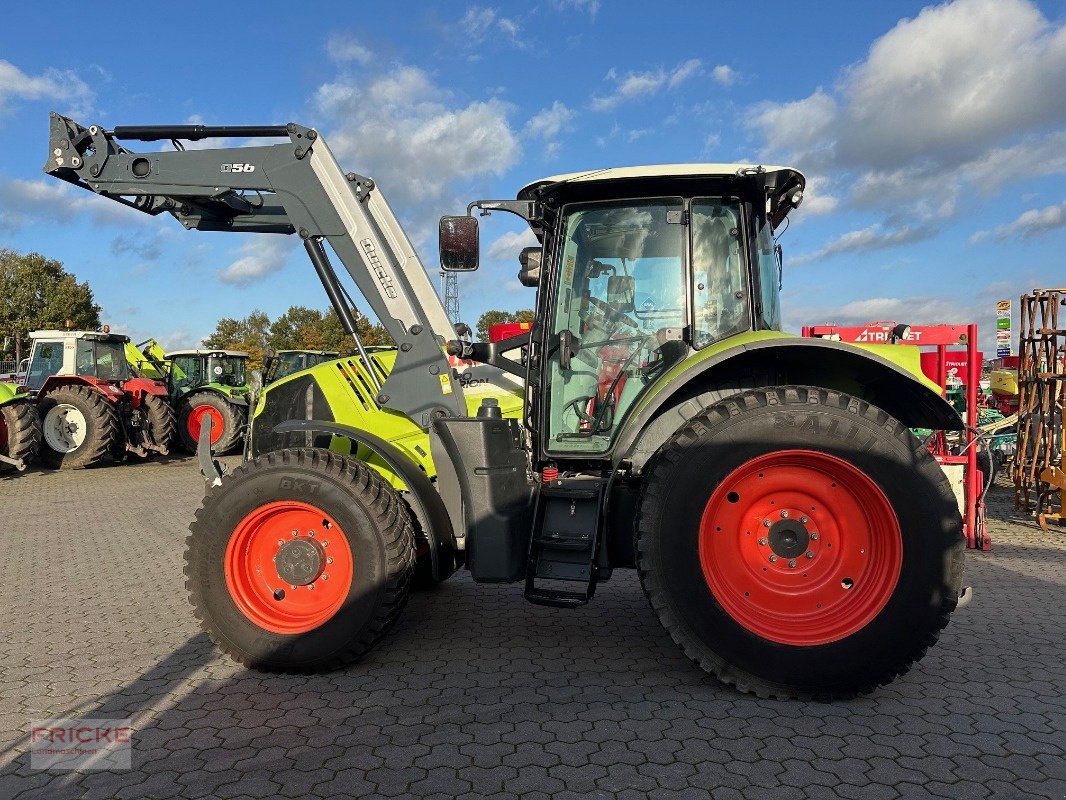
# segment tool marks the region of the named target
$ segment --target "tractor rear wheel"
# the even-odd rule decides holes
[[[247,667],[264,671],[306,673],[332,670],[357,660],[375,646],[395,622],[406,603],[415,562],[413,524],[408,509],[396,491],[364,463],[322,449],[291,449],[268,453],[241,466],[208,493],[191,526],[186,548],[186,589],[203,628],[221,649]]]
[[[121,446],[123,436],[116,407],[100,393],[85,385],[64,385],[50,392],[39,400],[38,411],[41,419],[43,442],[40,452],[42,461],[50,467],[58,469],[76,469],[97,465]]]
[[[172,446],[176,429],[176,415],[167,398],[162,396],[145,394],[142,400],[142,410],[146,419],[147,429],[151,443],[163,448],[162,455],[166,455]]]
[[[203,391],[188,395],[183,400],[178,413],[178,432],[184,449],[190,453],[195,453],[202,424],[205,417],[210,417],[212,421],[211,452],[216,455],[224,454],[235,447],[244,426],[246,415],[243,408],[229,402],[215,391]]]
[[[28,399],[19,399],[0,407],[0,454],[16,460],[20,459],[27,463],[31,462],[38,452],[41,439],[40,421],[35,407]],[[0,471],[15,469],[10,465],[0,463]]]
[[[723,681],[763,697],[843,699],[867,692],[905,672],[936,640],[958,600],[963,562],[961,520],[950,486],[936,462],[903,425],[878,408],[840,392],[798,386],[749,390],[714,404],[681,428],[651,463],[641,499],[636,540],[638,568],[644,589],[661,623],[690,658]]]

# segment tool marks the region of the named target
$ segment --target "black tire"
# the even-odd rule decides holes
[[[212,455],[222,455],[233,449],[240,439],[245,426],[246,414],[244,407],[231,403],[214,391],[193,392],[182,399],[178,413],[177,428],[182,447],[187,453],[196,453],[197,441],[190,428],[189,419],[195,410],[204,406],[214,410],[222,421],[222,433],[212,447]]]
[[[38,407],[42,428],[41,460],[50,467],[57,469],[81,469],[99,464],[123,446],[123,435],[116,406],[100,393],[85,385],[65,385],[51,391],[39,400]],[[60,424],[57,415],[61,415],[65,407],[74,407],[84,422],[84,434],[79,445],[65,452],[50,445],[50,438],[55,438],[55,433],[50,431],[50,427]]]
[[[142,401],[142,410],[144,414],[148,435],[152,443],[162,448],[161,455],[168,454],[173,445],[176,429],[176,416],[173,408],[166,397],[156,395],[144,394]]]
[[[322,449],[289,449],[268,453],[237,468],[220,486],[209,491],[190,528],[191,534],[186,541],[186,585],[193,608],[205,631],[222,650],[248,668],[270,672],[310,673],[337,669],[360,659],[380,641],[398,618],[407,601],[415,561],[413,525],[405,502],[378,474],[363,463]],[[239,608],[228,589],[224,566],[229,541],[250,513],[281,500],[308,503],[336,521],[335,535],[345,536],[355,567],[350,589],[337,612],[313,629],[293,635],[272,632],[257,624]]]
[[[40,422],[36,408],[28,399],[20,398],[0,407],[0,454],[15,459],[21,459],[27,466],[36,458],[41,441],[41,431]],[[0,463],[0,472],[15,469],[11,465]]]
[[[790,386],[746,391],[719,402],[695,416],[673,436],[650,464],[640,501],[635,542],[640,580],[655,612],[670,635],[694,662],[726,683],[763,697],[821,699],[846,698],[868,692],[902,674],[934,644],[957,604],[963,565],[961,519],[950,486],[938,464],[903,425],[881,410],[846,394],[816,388]],[[822,454],[869,479],[898,520],[898,580],[871,581],[885,594],[884,606],[836,640],[783,643],[766,638],[728,612],[710,587],[699,541],[737,542],[739,547],[768,541],[757,533],[726,527],[724,539],[716,539],[715,515],[700,533],[705,511],[719,488],[727,489],[754,459],[786,457],[785,451]],[[712,569],[731,570],[746,582],[749,573],[711,559]],[[728,503],[748,502],[734,492],[728,492]],[[831,501],[821,511],[827,516],[838,513]],[[750,567],[755,584],[765,580],[755,567]],[[761,531],[758,520],[739,526]],[[741,597],[738,616],[749,613]],[[781,494],[767,493],[761,503]]]

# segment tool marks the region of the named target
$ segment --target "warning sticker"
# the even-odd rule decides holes
[[[440,378],[442,389],[442,393],[446,395],[454,393],[453,392],[450,375],[448,374],[440,374]]]

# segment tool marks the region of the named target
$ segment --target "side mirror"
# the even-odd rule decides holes
[[[542,251],[539,246],[531,246],[523,249],[519,254],[520,268],[518,275],[518,279],[523,286],[535,288],[539,285],[541,270],[541,263]]]
[[[441,270],[447,272],[464,272],[477,270],[479,263],[479,230],[477,218],[470,216],[445,216],[440,219],[439,230],[439,243]]]

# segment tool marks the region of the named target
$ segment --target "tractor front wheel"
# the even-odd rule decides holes
[[[957,603],[963,562],[961,520],[949,484],[935,461],[903,425],[878,408],[843,393],[790,385],[744,392],[712,405],[679,430],[651,463],[641,502],[637,534],[637,560],[643,587],[662,624],[690,658],[723,681],[763,697],[844,698],[867,692],[905,672],[934,643]]]
[[[210,417],[212,423],[211,440],[211,452],[215,455],[224,454],[235,447],[245,422],[245,414],[242,408],[229,402],[215,391],[194,392],[183,399],[178,416],[178,431],[184,450],[195,454],[201,427],[205,418]]]
[[[35,457],[40,446],[41,436],[40,421],[35,407],[29,400],[19,399],[0,407],[0,455],[28,463]],[[0,462],[0,472],[14,468],[10,465]]]
[[[55,469],[77,469],[97,465],[122,446],[122,433],[116,407],[104,395],[85,385],[64,385],[50,392],[39,400],[38,411],[41,419],[43,442],[40,453],[43,462]]]
[[[222,650],[247,667],[264,671],[306,673],[335,669],[355,661],[376,645],[397,619],[407,600],[415,559],[412,519],[400,496],[378,474],[363,463],[319,448],[273,451],[239,467],[207,495],[192,524],[186,551],[186,588],[200,624]]]

